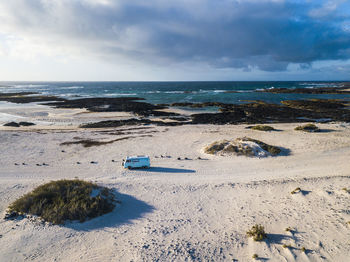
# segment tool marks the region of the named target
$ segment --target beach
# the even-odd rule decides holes
[[[270,124],[278,131],[264,132],[248,129],[246,125],[193,125],[171,126],[142,125],[113,128],[79,128],[79,124],[109,118],[108,113],[89,113],[76,109],[55,109],[46,107],[25,112],[32,112],[27,120],[37,121],[37,125],[26,127],[0,127],[1,154],[0,189],[1,194],[0,213],[4,217],[7,206],[19,197],[41,184],[54,180],[79,178],[115,189],[117,198],[121,203],[110,213],[83,223],[69,222],[64,225],[53,225],[25,218],[18,220],[0,220],[0,261],[251,261],[254,254],[258,254],[258,259],[276,261],[346,261],[349,255],[349,193],[342,188],[350,188],[349,164],[350,150],[350,124],[342,122],[318,123],[321,132],[310,133],[293,130],[300,123],[284,123]],[[205,154],[203,149],[216,140],[250,137],[279,147],[283,150],[279,156],[262,158],[241,156],[225,156]],[[126,170],[122,166],[122,160],[127,156],[142,154],[150,156],[151,169]],[[268,238],[260,243],[247,237],[246,232],[255,224],[263,224]],[[92,140],[106,143],[85,147],[80,141]],[[290,193],[299,186],[302,190],[294,195]],[[115,119],[129,116],[121,113]],[[48,112],[44,118],[42,111]],[[19,116],[21,109],[16,109]]]

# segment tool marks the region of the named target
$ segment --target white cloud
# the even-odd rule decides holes
[[[208,0],[151,0],[147,1],[125,0],[0,0],[0,56],[25,61],[39,61],[51,59],[59,64],[63,61],[88,60],[106,64],[109,68],[120,68],[124,66],[134,71],[145,72],[144,68],[153,68],[157,70],[163,67],[171,68],[170,76],[176,66],[185,65],[201,66],[207,70],[230,70],[240,72],[249,70],[276,71],[291,70],[288,64],[311,64],[315,61],[344,60],[349,59],[350,33],[347,18],[337,13],[344,8],[345,1],[341,0],[321,1],[253,0],[224,0],[220,1]]]

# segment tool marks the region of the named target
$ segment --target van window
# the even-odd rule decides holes
[[[132,162],[130,160],[126,160],[127,164],[128,163]]]

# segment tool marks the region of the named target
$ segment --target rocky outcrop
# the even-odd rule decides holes
[[[30,92],[20,92],[18,93],[0,93],[0,101],[4,101],[14,103],[24,103],[39,102],[58,101],[65,101],[65,99],[54,96],[47,96],[39,95],[38,93]]]
[[[350,94],[350,90],[344,90],[350,87],[347,86],[345,87],[332,87],[312,88],[297,88],[293,89],[289,88],[276,88],[270,89],[258,90],[255,92],[275,93],[280,93],[299,94]]]
[[[3,125],[4,126],[13,127],[28,126],[32,126],[36,124],[29,122],[18,122],[20,123],[14,122],[10,122]]]

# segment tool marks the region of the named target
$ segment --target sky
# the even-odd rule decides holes
[[[0,0],[0,81],[208,81],[309,80],[350,80],[350,0],[146,0]]]

